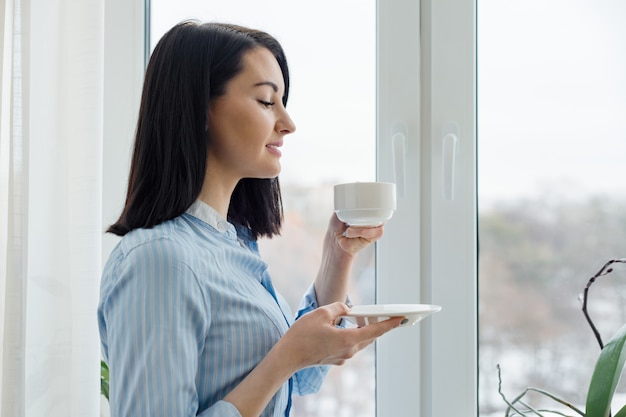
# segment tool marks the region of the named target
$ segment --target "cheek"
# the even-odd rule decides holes
[[[228,115],[219,121],[219,133],[225,136],[225,138],[231,141],[243,141],[260,128],[258,122],[248,108],[234,108]]]
[[[213,148],[218,154],[230,153],[258,153],[260,146],[265,144],[270,136],[274,126],[270,110],[260,110],[252,104],[230,103],[222,103],[209,112],[209,129]]]
[[[253,154],[257,153],[254,137],[255,131],[243,118],[237,121],[232,120],[227,123],[220,123],[211,130],[211,143],[210,147],[213,154],[218,158],[224,161],[229,161],[229,163],[238,163],[238,161],[249,159]]]
[[[221,147],[237,139],[242,129],[243,122],[241,117],[234,113],[226,113],[223,112],[210,115],[209,124],[209,131],[212,142],[217,146]],[[229,115],[229,117],[223,117],[224,114]]]
[[[231,127],[233,133],[236,132],[236,138],[232,138],[243,146],[247,146],[249,148],[253,148],[259,146],[264,146],[269,139],[273,128],[273,126],[269,118],[262,114],[248,114],[247,117],[239,117]]]

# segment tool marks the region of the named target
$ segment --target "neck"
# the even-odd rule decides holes
[[[237,181],[218,181],[216,176],[212,176],[207,173],[201,190],[198,199],[209,205],[214,209],[225,219],[227,219],[228,210],[232,194],[237,183]]]
[[[217,192],[213,189],[205,189],[205,185],[203,188],[198,198],[198,199],[207,204],[217,211],[225,220],[227,217],[229,206],[230,198],[232,194],[232,190],[228,191],[229,192],[223,191]]]
[[[232,194],[236,186],[241,178],[235,173],[229,170],[223,165],[221,160],[209,151],[203,184],[198,199],[209,205],[219,213],[224,219],[228,219],[227,215]]]

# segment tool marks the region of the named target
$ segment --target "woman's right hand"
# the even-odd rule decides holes
[[[344,303],[336,302],[316,309],[299,318],[279,341],[274,346],[266,356],[224,399],[234,405],[242,417],[255,417],[259,415],[282,384],[298,371],[306,367],[317,365],[340,365],[388,331],[399,326],[403,318],[398,317],[359,328],[337,328],[334,322],[351,310]]]
[[[335,326],[336,320],[349,312],[350,308],[344,303],[336,302],[318,308],[299,318],[279,341],[276,347],[285,353],[284,358],[290,361],[295,368],[294,372],[309,366],[320,365],[341,365],[371,343],[377,338],[400,325],[404,317],[397,317],[359,328],[340,328]]]

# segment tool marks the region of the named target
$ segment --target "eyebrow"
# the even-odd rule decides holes
[[[254,83],[255,88],[257,86],[262,86],[266,85],[271,87],[274,91],[274,92],[278,92],[278,85],[270,81],[263,81],[255,84]]]

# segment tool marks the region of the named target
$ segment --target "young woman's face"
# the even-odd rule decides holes
[[[211,140],[207,166],[211,173],[237,181],[242,178],[272,178],[278,175],[281,168],[280,164],[281,150],[284,136],[295,131],[295,126],[282,103],[284,91],[284,82],[278,62],[271,52],[265,48],[256,48],[245,53],[242,60],[243,68],[241,72],[227,83],[225,94],[213,100],[209,106],[209,132]]]

